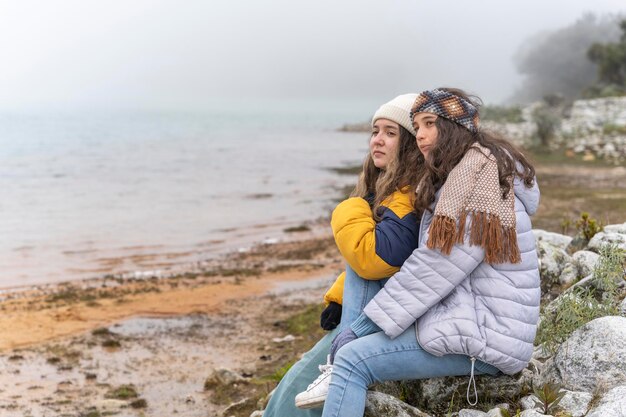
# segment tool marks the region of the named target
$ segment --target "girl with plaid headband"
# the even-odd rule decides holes
[[[330,353],[333,358],[333,369],[322,416],[360,417],[364,414],[367,386],[380,381],[469,375],[467,399],[472,405],[477,403],[474,374],[514,374],[525,368],[531,358],[539,311],[540,296],[538,262],[530,218],[538,206],[539,192],[534,179],[534,169],[521,152],[508,142],[480,129],[479,104],[461,90],[441,88],[420,93],[412,106],[411,116],[425,169],[419,171],[414,208],[421,217],[418,248],[376,294],[363,300],[366,304],[361,314],[333,340]],[[472,381],[474,385],[473,402],[469,399]]]

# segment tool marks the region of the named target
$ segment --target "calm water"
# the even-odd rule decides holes
[[[153,270],[202,260],[217,252],[273,237],[284,227],[329,214],[339,186],[354,182],[354,178],[337,176],[327,168],[360,163],[366,151],[367,135],[335,132],[335,128],[346,122],[365,120],[368,114],[361,109],[349,109],[342,112],[325,112],[286,110],[280,112],[198,113],[0,113],[0,288],[91,277],[112,273]]]

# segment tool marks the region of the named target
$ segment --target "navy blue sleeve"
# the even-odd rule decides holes
[[[417,248],[418,242],[418,232],[419,224],[416,214],[412,212],[400,218],[389,208],[384,207],[381,220],[375,227],[376,254],[388,264],[392,266],[400,267],[413,251]]]

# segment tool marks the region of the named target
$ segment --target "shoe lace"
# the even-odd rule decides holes
[[[327,375],[331,373],[332,371],[333,366],[328,364],[324,365],[319,365],[319,369],[321,373],[307,388],[307,390],[311,389],[324,379]]]

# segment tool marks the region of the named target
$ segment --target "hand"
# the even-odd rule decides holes
[[[341,320],[342,309],[342,305],[335,302],[330,302],[328,306],[322,311],[320,319],[320,326],[325,330],[329,331],[335,329]]]
[[[332,342],[330,352],[330,364],[334,363],[334,359],[336,354],[341,347],[350,342],[357,339],[358,337],[350,328],[346,328],[339,333]]]

